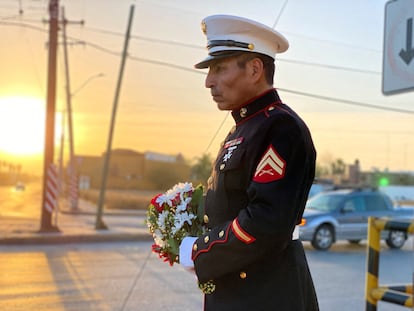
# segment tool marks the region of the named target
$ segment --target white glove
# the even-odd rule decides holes
[[[185,237],[182,241],[179,247],[179,260],[181,265],[187,270],[194,270],[194,264],[192,258],[192,251],[194,243],[197,239],[196,237]]]
[[[292,240],[298,240],[299,238],[299,233],[300,227],[297,225],[296,225],[292,235]]]

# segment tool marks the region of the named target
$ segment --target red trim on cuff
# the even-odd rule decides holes
[[[193,251],[192,256],[192,260],[194,261],[200,254],[209,252],[214,244],[222,244],[228,241],[228,238],[230,225],[227,226],[225,233],[226,231],[224,239],[222,239],[216,240],[210,243],[207,248],[196,251]],[[201,238],[197,239],[200,240],[200,239]]]

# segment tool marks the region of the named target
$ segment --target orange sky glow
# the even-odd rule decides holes
[[[182,0],[171,2],[152,0],[133,1],[95,0],[59,1],[70,20],[85,20],[85,26],[70,25],[67,30],[70,39],[69,60],[74,132],[74,147],[76,155],[100,155],[105,151],[130,4],[136,5],[131,38],[118,107],[112,148],[129,148],[139,152],[152,151],[170,154],[182,153],[189,161],[208,152],[213,158],[220,143],[233,124],[231,117],[217,109],[204,85],[205,71],[193,71],[193,64],[205,57],[205,40],[199,27],[202,17],[217,13],[234,14],[256,19],[270,26],[274,25],[284,1],[263,1],[260,9],[251,5],[251,1],[239,1],[234,5],[221,1]],[[311,5],[289,2],[277,22],[276,29],[286,35],[290,42],[290,50],[276,57],[275,85],[284,101],[301,115],[311,130],[318,153],[318,161],[328,161],[339,158],[350,164],[359,159],[363,169],[414,170],[414,146],[412,139],[414,132],[414,92],[385,96],[381,92],[381,77],[384,1],[366,4],[354,1],[343,3],[318,0]],[[16,1],[6,0],[0,4],[0,32],[2,39],[0,62],[3,73],[0,77],[0,159],[17,162],[26,161],[22,168],[41,169],[44,146],[45,99],[47,91],[47,54],[48,27],[40,21],[48,16],[46,1],[34,2],[24,8],[23,16],[18,14]],[[66,109],[65,76],[62,47],[58,46],[58,62],[55,141],[55,162],[59,157],[62,117]],[[64,151],[66,159],[68,150],[67,131],[65,131]],[[384,107],[384,109],[371,108],[358,103]],[[386,108],[399,108],[402,112],[391,111]],[[37,158],[30,165],[29,158]],[[352,20],[345,17],[350,15],[354,16]]]

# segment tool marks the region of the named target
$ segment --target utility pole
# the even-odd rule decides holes
[[[69,66],[67,46],[67,42],[66,27],[68,20],[66,19],[64,7],[62,7],[62,32],[64,52],[65,75],[66,79],[66,100],[67,104],[68,126],[69,145],[70,157],[69,164],[70,162],[70,169],[69,196],[72,210],[78,210],[78,186],[77,171],[74,148],[73,122],[72,121],[72,106],[71,99],[72,99],[70,83]],[[78,23],[83,24],[83,20]]]
[[[114,130],[115,120],[117,109],[118,102],[122,81],[125,64],[127,56],[128,46],[134,10],[134,5],[131,5],[130,9],[129,20],[126,33],[123,52],[118,80],[113,105],[110,128],[109,133],[103,168],[102,180],[99,199],[96,218],[95,229],[107,229],[106,224],[102,221],[103,207],[105,198],[105,194],[110,158],[113,134]]]
[[[52,212],[46,205],[49,196],[47,190],[48,176],[49,168],[53,165],[54,145],[54,131],[55,117],[56,95],[56,83],[57,61],[57,42],[58,34],[59,0],[50,0],[49,5],[50,22],[49,20],[48,68],[47,103],[46,115],[44,159],[43,182],[43,187],[41,222],[40,232],[60,231],[57,227],[52,225]]]

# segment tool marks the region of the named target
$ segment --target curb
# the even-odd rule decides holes
[[[146,215],[146,211],[142,210],[130,210],[132,211],[126,210],[109,210],[104,212],[103,216],[130,216],[145,217]],[[81,209],[77,210],[63,209],[59,211],[61,214],[70,215],[81,215],[96,216],[96,211],[81,210]]]
[[[0,245],[47,245],[60,244],[83,243],[113,242],[128,242],[149,241],[153,240],[151,235],[148,233],[106,233],[93,234],[74,234],[52,233],[38,233],[39,235],[26,236],[20,237],[6,237],[0,238]]]

